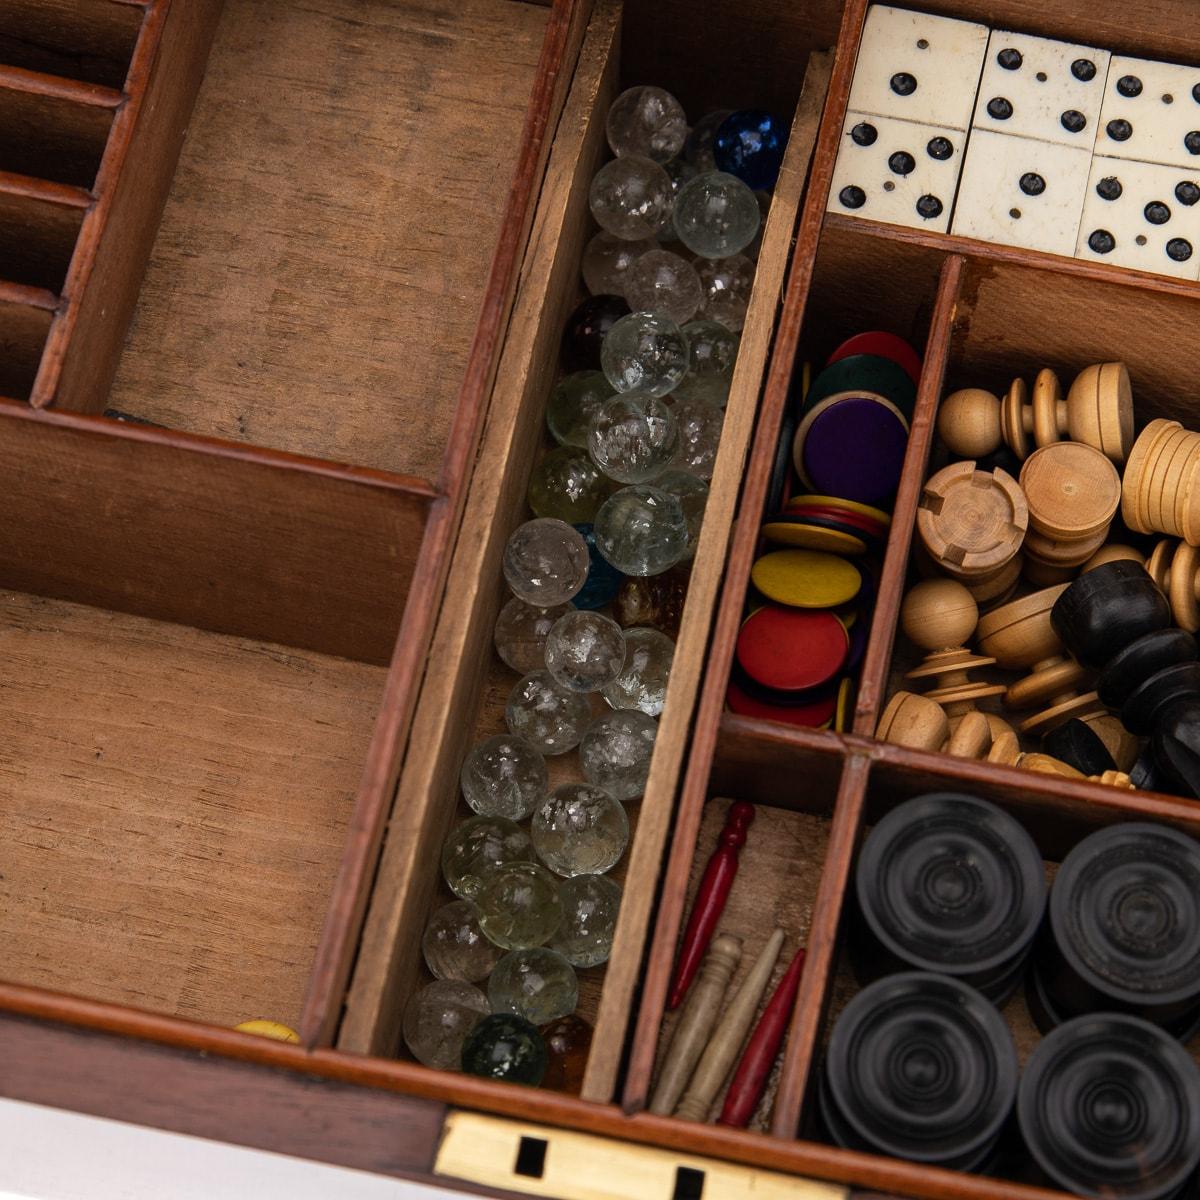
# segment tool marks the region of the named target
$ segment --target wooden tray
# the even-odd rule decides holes
[[[483,0],[446,4],[181,0],[0,0],[0,125],[39,132],[1,147],[0,262],[0,454],[12,485],[0,549],[9,667],[0,762],[7,855],[0,859],[5,984],[0,985],[0,1094],[406,1176],[537,1191],[481,1136],[474,1166],[449,1153],[471,1113],[504,1114],[555,1138],[565,1129],[687,1156],[918,1197],[1048,1197],[1047,1191],[838,1150],[809,1140],[805,1100],[830,1016],[854,989],[838,962],[838,931],[855,849],[867,824],[907,795],[953,786],[998,800],[1029,828],[1050,863],[1097,823],[1146,816],[1200,833],[1197,805],[892,748],[870,737],[886,690],[916,505],[943,388],[1122,355],[1134,376],[1139,417],[1188,415],[1199,368],[1179,349],[1200,311],[1195,285],[1044,255],[829,216],[824,210],[867,1],[682,0]],[[693,113],[719,103],[768,105],[795,118],[788,160],[772,209],[658,746],[623,877],[626,896],[611,964],[584,981],[583,1010],[598,1027],[581,1099],[431,1071],[400,1059],[399,1015],[421,972],[416,941],[436,898],[436,848],[457,812],[457,767],[475,734],[493,731],[512,677],[490,662],[502,543],[519,520],[587,226],[586,185],[603,152],[603,112],[621,86],[650,80],[672,89]],[[851,734],[789,729],[724,713],[724,695],[789,383],[799,360],[879,323],[924,345],[925,367]],[[683,916],[729,799],[755,801],[764,837],[749,854],[725,923],[754,950],[771,921],[808,946],[808,962],[768,1102],[746,1132],[644,1114],[661,1050],[666,987]],[[1164,0],[1133,18],[1121,0],[922,0],[920,8],[1024,30],[1151,56],[1200,61],[1188,0]],[[258,1014],[300,1023],[302,1046],[272,1044],[224,1028]],[[1009,1012],[1023,1046],[1034,1037],[1020,1011]],[[168,428],[104,418],[108,409]]]

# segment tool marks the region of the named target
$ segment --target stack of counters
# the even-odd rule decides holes
[[[802,494],[789,499],[781,509],[768,517],[761,531],[764,540],[774,545],[804,548],[855,557],[870,554],[882,554],[886,544],[891,519],[889,514],[874,507],[832,496]]]

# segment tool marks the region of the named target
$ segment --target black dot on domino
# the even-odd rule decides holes
[[[1184,138],[1184,146],[1190,154],[1196,155],[1200,155],[1200,131],[1190,131]]]
[[[896,185],[892,180],[885,180],[882,186],[884,191],[889,193],[895,191]]]
[[[1142,81],[1136,76],[1131,74],[1120,77],[1116,84],[1116,89],[1121,96],[1128,98],[1134,98],[1141,94],[1143,87]]]
[[[1144,218],[1153,225],[1163,225],[1170,220],[1170,210],[1167,204],[1160,201],[1151,201],[1144,207]]]
[[[1037,72],[1035,77],[1037,81],[1042,82],[1046,82],[1048,79],[1046,72],[1042,71]]]
[[[1106,130],[1108,135],[1112,140],[1120,142],[1128,140],[1133,131],[1131,123],[1124,119],[1114,119],[1107,123]]]
[[[1116,242],[1112,234],[1108,230],[1098,229],[1089,234],[1088,243],[1091,250],[1098,254],[1108,254],[1115,248]]]
[[[1166,253],[1173,261],[1180,262],[1186,261],[1192,256],[1193,248],[1190,242],[1182,238],[1172,238],[1166,244]]]
[[[861,208],[865,204],[866,196],[862,188],[855,185],[848,185],[839,191],[839,201],[845,207],[851,209]]]
[[[1034,196],[1041,195],[1046,189],[1045,179],[1039,174],[1035,172],[1027,172],[1020,177],[1019,184],[1021,191],[1027,195]]]
[[[867,122],[860,122],[851,129],[851,138],[857,145],[866,147],[874,144],[878,137],[878,132],[875,126]]]
[[[892,91],[896,94],[902,96],[911,95],[917,88],[917,80],[912,74],[905,72],[898,72],[891,77],[890,84]]]
[[[1082,58],[1076,60],[1072,63],[1071,70],[1073,76],[1078,80],[1086,82],[1091,80],[1095,77],[1097,70],[1095,63],[1091,60]]]
[[[1104,177],[1097,182],[1095,190],[1100,197],[1107,201],[1115,201],[1121,196],[1123,189],[1121,182],[1116,176]]]
[[[920,49],[929,49],[929,44],[928,40],[924,38],[917,39],[916,46]]]
[[[997,120],[1007,120],[1013,115],[1013,106],[1010,101],[1002,97],[995,97],[988,102],[987,111],[990,116]]]
[[[1139,246],[1145,246],[1148,240],[1146,236],[1140,234],[1135,237],[1135,243]]]
[[[1200,83],[1193,85],[1192,92],[1193,99],[1198,103],[1200,103]]]
[[[1009,210],[1010,219],[1021,219],[1022,213],[1019,208],[1014,207]]]
[[[928,155],[932,158],[942,161],[949,159],[953,153],[953,146],[949,139],[943,136],[937,136],[931,138],[926,147]]]
[[[895,174],[906,176],[915,168],[915,158],[908,151],[897,151],[889,156],[888,163],[889,169]]]
[[[918,199],[915,206],[918,215],[925,219],[933,219],[939,216],[943,210],[943,204],[937,197],[927,193]]]
[[[996,59],[999,66],[1004,69],[1012,71],[1020,68],[1023,62],[1023,57],[1020,51],[1014,48],[1008,47],[1000,50],[997,54]]]
[[[1200,186],[1191,181],[1182,181],[1175,187],[1175,197],[1182,205],[1191,206],[1200,201]]]
[[[1069,132],[1076,133],[1081,132],[1085,127],[1087,123],[1086,118],[1082,113],[1077,110],[1066,110],[1061,115],[1060,120],[1061,126]]]

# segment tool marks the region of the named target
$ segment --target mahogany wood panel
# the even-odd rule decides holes
[[[356,472],[176,437],[162,431],[69,414],[38,414],[18,405],[0,405],[0,469],[6,481],[6,519],[0,525],[0,581],[9,588],[380,664],[388,663],[424,532],[431,493],[422,483],[366,472]]]
[[[91,202],[88,193],[78,188],[47,183],[24,176],[0,172],[0,277],[16,283],[58,291],[62,287],[84,216]]]
[[[0,726],[0,939],[6,979],[226,1025],[257,1016],[297,1022],[383,682],[380,667],[6,590],[0,608],[0,642],[5,664]]]
[[[22,400],[29,396],[58,302],[56,294],[44,289],[0,280],[0,395]]]
[[[175,428],[433,478],[439,471],[505,205],[503,185],[513,170],[547,19],[546,9],[498,0],[440,0],[417,7],[384,0],[323,0],[307,5],[278,4],[275,0],[228,0],[112,393],[114,407]],[[102,397],[89,393],[76,406],[99,410]]]
[[[146,4],[143,0],[1,0],[0,5],[0,63],[73,79],[96,83],[119,89],[123,85]]]

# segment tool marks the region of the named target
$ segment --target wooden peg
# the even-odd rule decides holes
[[[977,470],[973,461],[955,463],[939,471],[926,482],[918,505],[917,524],[919,536],[929,554],[945,573],[965,582],[990,577],[1018,554],[1028,525],[1028,510],[1023,493],[1015,480],[1000,468],[990,472]]]
[[[943,706],[925,696],[906,691],[898,691],[890,698],[880,718],[876,731],[876,738],[891,744],[931,751],[939,750],[950,736],[949,721]]]
[[[668,1009],[673,1010],[682,1002],[700,965],[727,901],[738,868],[740,851],[747,839],[749,827],[755,818],[754,805],[740,801],[730,805],[717,845],[706,867],[698,887],[691,914],[683,936],[675,973],[669,993]]]
[[[761,1099],[793,1009],[806,956],[805,948],[800,948],[797,952],[771,998],[768,1002],[739,1062],[730,1084],[718,1124],[743,1129],[749,1122]]]
[[[649,1108],[650,1113],[670,1116],[687,1085],[715,1026],[725,992],[741,957],[742,940],[730,934],[719,934],[713,941],[698,973],[674,1032]]]
[[[721,1086],[737,1058],[772,974],[784,940],[783,929],[776,928],[730,1002],[714,1031],[695,1070],[685,1094],[675,1109],[675,1115],[683,1120],[704,1121]]]
[[[984,758],[990,749],[993,740],[990,726],[985,715],[978,711],[971,711],[964,714],[943,748],[943,752],[955,757],[974,759]]]
[[[1200,550],[1186,543],[1163,538],[1156,546],[1147,565],[1148,572],[1169,599],[1175,624],[1193,634],[1200,630]]]

